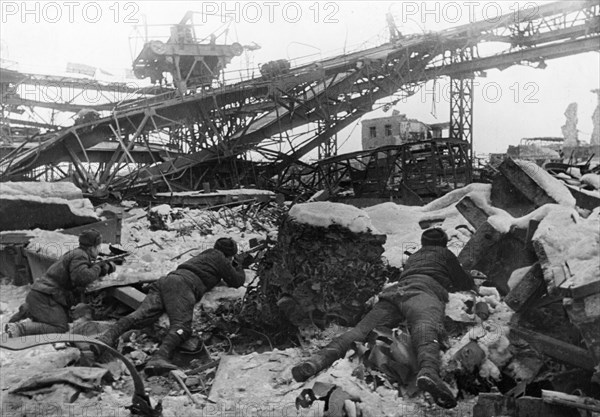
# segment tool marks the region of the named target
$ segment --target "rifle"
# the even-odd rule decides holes
[[[128,252],[121,249],[110,244],[109,247],[111,254],[102,254],[104,253],[99,254],[102,258],[97,260],[92,264],[96,264],[102,262],[114,262],[119,265],[123,263],[124,259],[132,254],[131,252]]]

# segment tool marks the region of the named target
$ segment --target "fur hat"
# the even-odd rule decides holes
[[[80,246],[85,247],[92,247],[100,245],[102,241],[101,233],[95,229],[89,229],[82,232],[79,236],[79,242]]]
[[[237,244],[233,239],[229,238],[219,238],[215,243],[214,248],[220,251],[227,257],[236,255],[238,251]]]
[[[440,228],[432,228],[424,231],[421,237],[421,246],[437,246],[446,247],[448,241],[448,237],[446,233]]]

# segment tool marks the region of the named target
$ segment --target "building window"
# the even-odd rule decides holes
[[[385,125],[385,136],[392,136],[392,126],[388,124],[389,125]]]
[[[377,136],[376,127],[374,126],[370,127],[369,128],[369,134],[370,138],[376,138]]]

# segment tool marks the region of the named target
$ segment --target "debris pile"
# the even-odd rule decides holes
[[[477,231],[458,255],[464,268],[480,270],[495,286],[515,315],[505,315],[505,320],[490,326],[488,320],[479,327],[480,334],[469,332],[457,346],[468,351],[467,357],[481,358],[476,367],[467,367],[466,371],[476,370],[477,378],[465,379],[463,374],[455,378],[459,385],[476,387],[475,392],[484,392],[482,383],[486,378],[510,399],[526,395],[540,397],[540,385],[571,394],[576,388],[586,395],[593,395],[593,371],[600,358],[600,313],[593,308],[600,290],[599,208],[582,209],[570,188],[533,163],[508,159],[502,163],[491,187],[489,200],[480,196],[465,196],[457,205],[458,209]],[[488,352],[479,341],[494,335],[496,353]],[[476,416],[487,416],[484,407],[476,407]],[[480,396],[480,404],[489,404],[490,396]],[[514,407],[503,414],[517,415]],[[450,355],[453,359],[462,357],[459,351]],[[468,346],[475,338],[478,346]],[[560,383],[561,379],[569,379],[569,384]],[[477,355],[479,347],[484,354]],[[569,385],[571,392],[564,391]]]
[[[196,406],[214,401],[221,412],[259,402],[278,415],[303,405],[318,414],[339,407],[348,415],[422,414],[429,405],[416,396],[414,355],[404,323],[393,329],[379,329],[366,341],[306,384],[294,383],[290,368],[344,329],[330,322],[352,327],[385,284],[394,281],[406,258],[418,248],[422,230],[435,225],[443,228],[450,238],[449,249],[458,255],[463,266],[481,277],[479,293],[453,293],[446,307],[447,338],[443,341],[442,376],[461,400],[456,413],[479,417],[524,415],[524,409],[535,411],[526,415],[554,415],[556,404],[579,408],[595,406],[593,401],[583,397],[598,395],[597,376],[600,354],[599,263],[600,243],[600,208],[582,209],[572,190],[533,163],[509,159],[501,164],[491,184],[473,184],[454,191],[422,207],[401,206],[389,202],[361,210],[338,203],[318,202],[294,205],[284,218],[285,207],[260,203],[211,211],[158,206],[150,212],[140,208],[131,208],[123,231],[124,245],[134,245],[133,254],[108,281],[92,291],[134,301],[144,298],[142,283],[152,281],[223,236],[235,237],[243,251],[251,247],[250,239],[272,239],[277,235],[276,243],[259,261],[256,281],[250,273],[247,290],[214,288],[195,310],[194,331],[200,342],[201,357],[186,364],[185,373],[175,380],[155,376],[146,381],[152,396],[164,397],[165,415],[183,414]],[[128,334],[121,347],[132,362],[141,367],[156,348],[154,338],[160,331],[148,336]],[[299,331],[302,348],[281,349],[279,334],[287,341]],[[114,390],[125,390],[127,378],[119,377],[120,367],[111,370]],[[45,231],[33,242],[40,247],[54,239]],[[11,370],[12,387],[25,379]],[[102,396],[110,397],[111,387],[105,387]],[[123,315],[129,309],[111,311]],[[151,221],[159,226],[149,231]]]
[[[180,235],[190,235],[193,229],[204,235],[211,235],[227,229],[236,229],[240,232],[257,233],[270,232],[276,230],[282,215],[287,209],[279,204],[267,202],[268,203],[251,203],[230,208],[222,207],[217,210],[207,210],[183,208],[175,208],[165,204],[153,207],[148,210],[146,217],[149,222],[150,230],[155,231],[161,230],[170,231],[175,231]]]
[[[334,320],[345,325],[354,325],[364,312],[367,300],[379,292],[386,281],[395,279],[396,268],[389,267],[382,259],[386,237],[376,231],[366,213],[353,207],[337,203],[315,202],[294,205],[279,229],[277,244],[263,258],[258,269],[259,284],[250,289],[246,301],[246,314],[257,319],[270,333],[292,326],[308,332],[316,325],[322,328]]]
[[[578,207],[588,210],[592,210],[600,204],[600,167],[590,168],[591,157],[586,163],[578,165],[567,164],[563,163],[553,163],[544,165],[544,168],[553,176],[564,183],[576,199]]]

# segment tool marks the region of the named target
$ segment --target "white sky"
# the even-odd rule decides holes
[[[391,10],[401,31],[405,33],[418,33],[443,29],[474,20],[494,19],[501,8],[503,12],[514,11],[516,2],[469,1],[387,2],[299,2],[144,1],[140,2],[88,1],[25,2],[17,1],[0,1],[0,39],[3,67],[38,73],[64,73],[68,61],[98,67],[122,77],[142,45],[141,40],[131,40],[130,36],[143,34],[142,22],[147,21],[150,39],[167,39],[170,25],[178,22],[188,10],[207,13],[195,16],[197,34],[208,33],[220,27],[223,19],[220,14],[228,12],[233,21],[226,40],[246,45],[256,41],[262,49],[234,59],[228,70],[238,70],[249,65],[255,68],[260,64],[274,59],[304,57],[300,63],[383,43],[388,40],[385,12]],[[488,71],[487,78],[475,79],[480,83],[475,92],[474,117],[475,152],[504,152],[509,144],[516,144],[524,137],[561,136],[561,126],[566,122],[563,114],[569,102],[578,102],[580,139],[588,142],[592,129],[591,117],[598,100],[589,90],[599,88],[600,54],[595,52],[549,61],[545,70],[522,67]],[[423,91],[405,102],[394,107],[409,117],[431,123],[449,120],[448,100],[439,93],[434,107],[431,93]],[[339,133],[340,153],[360,149],[360,126],[352,126]],[[534,7],[542,2],[520,2],[521,7]],[[446,82],[442,79],[438,84],[441,93]],[[433,87],[431,82],[427,87],[430,92]],[[136,33],[135,20],[139,27]]]

